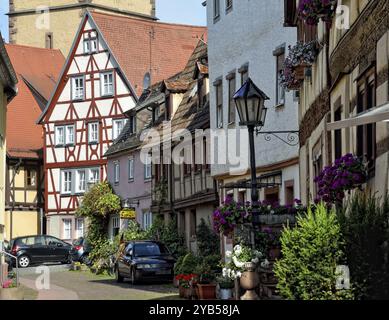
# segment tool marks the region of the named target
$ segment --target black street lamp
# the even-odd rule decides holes
[[[257,185],[255,153],[254,136],[255,128],[263,126],[265,121],[267,110],[264,105],[265,100],[269,100],[268,96],[256,86],[250,78],[249,78],[235,94],[233,98],[240,118],[240,126],[247,126],[249,135],[250,158],[251,176],[251,193],[253,225],[255,229],[260,223],[259,219],[258,202],[259,198]]]

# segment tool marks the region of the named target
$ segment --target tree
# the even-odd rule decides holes
[[[295,228],[285,227],[280,238],[282,250],[282,258],[275,263],[274,271],[278,281],[277,288],[282,296],[287,299],[298,300],[336,300],[346,298],[351,298],[351,293],[347,290],[336,290],[336,267],[343,259],[344,255],[341,249],[343,244],[339,224],[335,213],[332,209],[329,213],[323,203],[313,209],[309,208],[305,216],[298,216],[297,223]]]
[[[350,271],[350,275],[355,291],[355,295],[357,299],[382,299],[387,300],[389,296],[389,199],[387,195],[380,205],[380,199],[368,196],[362,193],[357,193],[346,204],[343,209],[339,209],[339,219],[341,227],[345,240],[345,251]]]
[[[89,242],[93,248],[97,247],[102,242],[106,241],[108,234],[108,224],[110,215],[118,213],[121,209],[121,202],[119,197],[113,193],[112,187],[110,186],[108,182],[103,182],[93,186],[88,192],[86,192],[82,200],[81,205],[76,211],[76,215],[80,217],[84,217],[89,219],[89,223],[87,237]]]

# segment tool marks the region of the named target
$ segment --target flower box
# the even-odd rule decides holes
[[[199,299],[202,300],[212,300],[216,299],[216,284],[197,284],[199,295]]]
[[[337,2],[336,0],[300,0],[298,11],[298,17],[305,21],[306,24],[311,25],[317,25],[319,22],[321,20],[327,23],[330,23],[334,15],[335,10]]]

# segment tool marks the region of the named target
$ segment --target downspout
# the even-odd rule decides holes
[[[20,173],[19,172],[19,169],[22,163],[22,159],[20,158],[18,162],[14,167],[12,179],[11,183],[12,187],[12,204],[10,212],[10,241],[13,237],[13,213],[15,206],[15,195],[16,197],[15,190],[15,180],[16,174]]]

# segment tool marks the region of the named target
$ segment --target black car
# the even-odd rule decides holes
[[[72,261],[79,262],[83,263],[87,265],[90,265],[89,254],[91,252],[91,248],[89,244],[85,238],[81,237],[74,241],[70,252]]]
[[[18,259],[18,267],[26,268],[32,264],[51,262],[55,262],[68,263],[70,259],[70,255],[71,245],[59,239],[52,236],[42,235],[35,236],[25,236],[16,238],[11,240],[9,246],[9,253],[17,257]]]
[[[115,266],[116,282],[123,282],[124,278],[129,278],[132,284],[136,284],[138,281],[147,279],[156,280],[172,280],[174,275],[173,270],[174,264],[176,261],[164,244],[154,241],[132,241],[124,244],[120,248]]]

